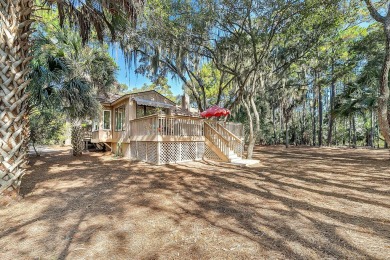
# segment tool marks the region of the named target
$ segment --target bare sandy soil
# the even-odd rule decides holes
[[[42,157],[32,158],[30,173],[24,177],[21,193],[24,197],[21,201],[0,208],[0,259],[324,259],[390,259],[390,169],[389,152],[382,150],[363,150],[303,148],[258,147],[255,156],[262,163],[249,168],[206,162],[199,162],[162,166],[156,166],[114,158],[109,154],[91,153],[78,158],[72,157],[67,150],[45,153]]]

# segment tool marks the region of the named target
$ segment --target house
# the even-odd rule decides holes
[[[191,112],[184,99],[181,108],[172,101],[152,89],[151,91],[142,92],[123,95],[110,95],[100,99],[103,109],[99,119],[93,122],[91,142],[96,143],[110,148],[113,153],[125,157],[144,161],[159,165],[169,163],[198,160],[204,157],[214,160],[223,161],[232,161],[242,157],[243,147],[243,128],[241,124],[233,123],[225,123],[203,119],[196,113]]]

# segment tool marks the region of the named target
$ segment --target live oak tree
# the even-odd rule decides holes
[[[129,62],[139,60],[136,65],[136,71],[149,77],[154,81],[158,78],[172,76],[180,82],[191,94],[195,103],[200,111],[204,110],[208,107],[204,80],[200,75],[202,66],[207,60],[204,55],[205,50],[204,45],[209,43],[209,32],[213,25],[213,18],[215,15],[215,1],[210,0],[197,2],[185,1],[157,0],[152,0],[147,3],[142,19],[140,17],[140,25],[132,37],[127,38],[127,42],[122,42],[122,49],[127,50]]]
[[[151,84],[147,84],[145,83],[142,87],[138,88],[133,88],[131,91],[131,93],[133,93],[145,91],[150,90],[154,90],[163,95],[174,102],[175,98],[171,90],[171,86],[168,83],[168,79],[164,77],[157,77]]]
[[[381,75],[379,81],[379,86],[378,109],[378,119],[381,133],[388,144],[390,143],[390,124],[388,106],[389,108],[389,98],[390,94],[389,89],[389,80],[390,58],[390,3],[388,4],[387,11],[385,15],[380,14],[373,4],[370,0],[365,0],[365,2],[372,18],[383,26],[383,30],[385,35],[385,55],[382,67]]]

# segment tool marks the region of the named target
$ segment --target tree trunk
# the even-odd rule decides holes
[[[379,125],[377,122],[376,126],[377,138],[377,148],[380,148],[380,142],[381,138],[380,140],[380,134]]]
[[[32,141],[32,145],[37,157],[41,156],[40,155],[38,151],[37,150],[35,144],[36,146],[35,141]]]
[[[333,112],[334,108],[335,87],[334,72],[334,62],[332,58],[332,65],[331,69],[332,79],[331,85],[330,102],[329,122],[328,132],[327,145],[330,146],[332,145],[333,130],[334,120]]]
[[[255,119],[255,123],[254,130],[255,128],[254,136],[255,142],[258,138],[260,133],[260,116],[258,110],[254,101],[253,96],[251,96],[250,99],[250,105],[254,114]]]
[[[349,120],[349,130],[348,137],[349,147],[351,147],[351,141],[352,133],[351,135],[352,131],[352,122],[351,124],[352,119],[350,115]]]
[[[254,133],[254,129],[253,120],[251,114],[249,103],[244,100],[243,103],[246,110],[248,116],[249,126],[249,141],[247,151],[247,159],[252,159],[253,155],[253,151],[255,143]]]
[[[317,98],[316,91],[317,90],[313,89],[313,100],[312,119],[312,138],[313,146],[316,146],[316,108]]]
[[[379,85],[378,110],[378,122],[380,131],[386,142],[386,143],[390,143],[390,130],[388,109],[389,95],[388,79],[389,75],[390,63],[390,4],[388,7],[387,14],[384,16],[379,13],[372,4],[370,0],[364,0],[371,15],[377,22],[382,23],[386,39],[385,42],[385,55],[382,67],[381,75]]]
[[[283,110],[281,104],[279,107],[279,119],[280,129],[278,141],[278,144],[282,144],[283,143],[283,139],[284,125],[283,120],[284,122],[283,114]]]
[[[342,143],[345,147],[346,141],[345,135],[346,137],[345,131],[347,128],[347,122],[345,118],[344,119],[344,129],[342,137]]]
[[[352,120],[353,136],[353,148],[356,148],[357,146],[356,128],[356,122],[355,115],[352,116]]]
[[[276,143],[276,137],[277,139],[276,135],[276,131],[275,116],[275,108],[274,106],[272,112],[273,128],[273,132],[274,146]]]
[[[298,145],[297,144],[296,139],[296,128],[294,120],[294,114],[292,111],[291,118],[291,125],[293,126],[292,129],[292,141],[294,146]]]
[[[84,149],[83,138],[83,131],[82,126],[78,125],[74,125],[72,126],[71,135],[71,139],[73,151],[73,155],[75,156],[79,156],[82,155],[83,147]]]
[[[289,132],[288,121],[286,117],[285,122],[285,147],[288,148],[289,146]]]
[[[372,107],[370,112],[371,114],[371,118],[370,133],[370,145],[373,149],[374,147],[374,111]]]
[[[322,144],[322,138],[323,114],[323,105],[322,96],[321,87],[319,83],[318,86],[318,118],[319,122],[318,137],[318,144],[321,148]]]
[[[301,145],[306,145],[305,135],[306,125],[306,121],[305,123],[306,117],[306,100],[307,96],[303,104],[302,118],[301,135]]]
[[[27,123],[27,101],[28,95],[25,90],[29,82],[26,78],[29,71],[28,66],[31,59],[29,52],[29,36],[32,32],[30,26],[33,20],[30,19],[34,2],[30,0],[5,0],[0,2],[0,55],[1,59],[0,64],[0,115],[0,193],[10,193],[17,194],[20,188],[21,180],[25,170],[23,167],[26,163],[26,138],[28,134]]]
[[[389,92],[388,81],[388,77],[390,66],[390,20],[385,24],[386,44],[386,50],[385,57],[382,68],[382,73],[380,81],[378,104],[378,118],[380,130],[381,133],[387,143],[390,143],[390,130],[388,114]]]

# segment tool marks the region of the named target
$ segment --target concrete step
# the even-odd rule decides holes
[[[235,165],[244,166],[248,166],[260,163],[260,161],[258,160],[249,159],[237,158],[239,159],[230,160],[230,164],[231,163]]]
[[[233,155],[229,155],[228,158],[230,159],[232,159],[241,158],[239,157],[235,154]]]

